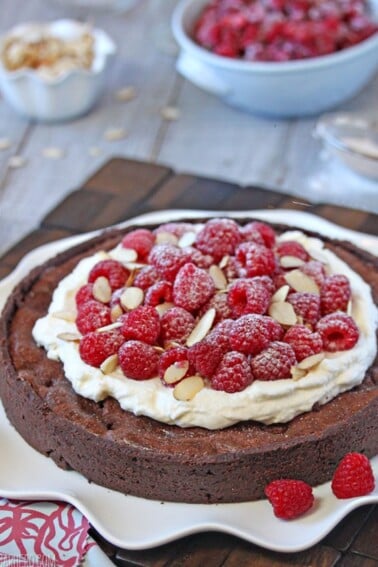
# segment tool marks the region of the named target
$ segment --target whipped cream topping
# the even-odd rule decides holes
[[[230,394],[205,387],[190,401],[175,400],[171,388],[164,386],[158,378],[140,381],[126,378],[119,367],[110,374],[103,374],[101,370],[88,365],[81,360],[77,343],[59,339],[61,333],[77,333],[76,324],[55,315],[63,311],[75,312],[75,296],[78,289],[86,283],[89,271],[100,260],[110,256],[122,262],[122,250],[119,246],[109,253],[100,252],[81,261],[72,272],[60,282],[54,293],[48,314],[36,322],[33,331],[35,341],[46,349],[48,358],[62,361],[66,377],[78,394],[98,402],[109,396],[116,398],[122,408],[137,415],[143,415],[165,423],[186,427],[197,426],[209,429],[221,429],[241,421],[254,420],[268,424],[288,422],[296,416],[311,410],[315,403],[325,404],[341,393],[355,387],[363,381],[366,371],[373,361],[377,350],[375,333],[378,322],[378,311],[374,303],[368,284],[344,262],[333,253],[324,248],[321,240],[308,237],[300,231],[290,231],[278,237],[279,241],[294,239],[301,243],[312,257],[327,264],[331,273],[345,274],[350,281],[352,292],[352,315],[359,327],[360,337],[354,348],[348,351],[327,354],[320,364],[300,380],[285,379],[266,382],[256,380],[243,391]]]

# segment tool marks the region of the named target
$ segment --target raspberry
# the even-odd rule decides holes
[[[89,283],[93,283],[98,277],[102,276],[108,279],[110,286],[113,291],[119,288],[124,286],[129,276],[129,270],[124,267],[121,263],[115,260],[110,259],[106,259],[99,262],[92,268],[89,274],[88,279]]]
[[[299,269],[314,280],[320,289],[323,283],[326,276],[325,268],[323,264],[318,261],[312,260],[299,267]]]
[[[292,366],[297,362],[293,348],[288,344],[283,342],[273,341],[268,347],[253,358],[251,362],[252,373],[256,379],[265,381],[281,379],[286,379],[291,377],[290,371]]]
[[[154,230],[154,234],[164,233],[168,233],[172,234],[178,238],[180,238],[187,232],[193,232],[193,227],[190,223],[180,222],[172,222],[170,223],[166,223],[160,226]]]
[[[243,242],[236,248],[235,256],[240,266],[239,271],[239,276],[244,277],[251,277],[265,275],[269,275],[273,273],[275,269],[275,258],[272,250],[264,246],[259,245],[252,242]]]
[[[262,281],[256,278],[252,278],[248,279],[240,279],[236,281],[230,286],[227,298],[228,304],[231,309],[232,314],[234,318],[250,313],[264,314],[267,310],[271,299],[271,294]]]
[[[109,304],[110,306],[110,308],[112,308],[117,305],[119,305],[123,310],[120,299],[126,288],[124,287],[123,287],[116,290],[112,293],[111,299]]]
[[[211,380],[211,385],[214,390],[221,390],[230,393],[238,392],[244,390],[248,385],[252,383],[253,378],[248,360],[246,356],[239,352],[232,351],[225,354],[221,360],[217,369]]]
[[[275,245],[276,236],[275,232],[272,227],[262,222],[258,221],[253,221],[246,224],[242,229],[242,233],[245,240],[255,242],[259,244],[262,244],[271,249]]]
[[[323,343],[320,335],[318,332],[314,332],[304,325],[294,325],[288,330],[284,336],[283,341],[291,345],[294,351],[297,361],[299,362],[305,358],[321,352],[323,349]]]
[[[189,257],[191,262],[197,266],[201,268],[206,269],[210,268],[210,266],[214,264],[214,257],[208,254],[204,254],[199,250],[193,247],[188,246],[182,249]]]
[[[230,319],[224,319],[215,326],[207,336],[206,340],[221,348],[223,353],[231,350],[230,340],[229,339],[231,328],[233,327],[234,321]]]
[[[114,354],[116,354],[119,348],[124,343],[124,336],[117,330],[111,330],[113,331],[95,332],[91,332],[85,335],[81,340],[79,346],[79,352],[82,360],[88,364],[95,367],[99,367],[105,359]]]
[[[324,350],[331,352],[342,351],[351,349],[357,343],[359,336],[359,330],[354,320],[349,316],[343,312],[336,312],[327,315],[320,319],[316,326],[316,330],[320,333],[324,346]]]
[[[159,354],[153,346],[137,340],[130,340],[123,343],[118,352],[119,362],[122,370],[126,377],[137,380],[149,379],[157,376],[158,372]]]
[[[156,343],[160,333],[160,319],[155,307],[143,305],[122,315],[119,319],[122,324],[121,331],[126,340],[134,339],[150,344]]]
[[[163,314],[160,321],[161,325],[161,338],[163,343],[171,341],[178,342],[182,342],[187,338],[194,327],[195,323],[195,320],[192,314],[186,310],[180,307],[172,307]]]
[[[298,316],[302,318],[304,324],[308,324],[314,326],[320,318],[320,299],[318,295],[312,293],[302,292],[295,292],[288,295],[287,301],[292,304],[295,312]]]
[[[167,281],[162,280],[152,285],[152,286],[147,289],[144,300],[146,305],[156,306],[162,303],[172,301],[172,283]]]
[[[258,353],[268,346],[271,340],[271,325],[269,321],[270,318],[256,314],[249,314],[241,317],[235,321],[230,330],[229,340],[232,349],[246,354],[256,354]]]
[[[95,300],[90,300],[83,304],[82,304],[78,310],[76,321],[76,325],[79,331],[84,335],[88,333],[111,323],[110,311],[109,307]]]
[[[314,498],[311,486],[301,480],[285,479],[281,479],[270,482],[265,488],[265,493],[273,507],[274,514],[279,518],[289,520],[299,517],[311,508],[314,502]]]
[[[208,254],[213,256],[215,262],[219,262],[223,256],[233,254],[236,246],[241,242],[241,234],[238,226],[236,222],[230,219],[212,219],[207,222],[197,235],[195,246],[204,254]]]
[[[159,360],[159,365],[158,370],[159,376],[164,384],[167,385],[164,379],[164,374],[168,367],[176,363],[180,363],[188,361],[188,349],[184,347],[180,346],[178,347],[172,348],[162,353]],[[188,370],[185,376],[188,376],[194,374],[194,369],[190,364]],[[176,384],[172,384],[173,387]]]
[[[279,257],[286,256],[293,256],[298,258],[306,262],[309,260],[309,256],[307,252],[303,246],[299,242],[293,241],[287,240],[289,241],[284,241],[277,244],[276,248],[276,252]]]
[[[374,476],[371,465],[368,458],[363,454],[354,452],[346,454],[337,467],[332,480],[331,487],[333,492],[337,498],[343,499],[361,496],[368,494],[373,491],[375,484]]]
[[[241,267],[234,256],[232,256],[228,258],[227,264],[223,270],[224,273],[228,281],[229,281],[238,277],[239,272],[241,269]]]
[[[93,288],[93,284],[85,284],[84,286],[80,287],[76,294],[75,299],[77,308],[80,308],[81,305],[90,300],[94,299],[92,292]]]
[[[188,354],[189,361],[194,367],[197,373],[198,373],[205,378],[211,378],[214,374],[221,360],[224,353],[223,352],[221,346],[215,345],[212,340],[209,340],[205,339],[195,344],[189,349]]]
[[[125,235],[122,241],[122,246],[125,248],[134,249],[138,254],[138,259],[141,260],[145,259],[148,255],[155,241],[155,237],[152,232],[146,229],[141,228],[132,231]]]
[[[153,247],[149,255],[148,260],[156,269],[160,277],[168,281],[173,282],[179,270],[188,260],[188,256],[180,249],[170,244],[161,244]]]
[[[215,293],[210,299],[207,303],[203,305],[199,313],[200,316],[204,315],[210,308],[214,308],[216,311],[216,315],[214,321],[215,324],[223,320],[231,317],[231,310],[228,304],[228,295],[225,293]]]
[[[188,310],[189,311],[194,311],[200,308],[205,303],[206,303],[213,294],[215,290],[214,282],[210,275],[204,270],[196,266],[192,263],[186,263],[179,271],[175,279],[173,287],[173,298],[176,305]]]
[[[346,276],[337,274],[326,277],[321,288],[320,295],[321,311],[323,316],[336,311],[346,311],[347,309],[348,303],[351,297],[351,289],[349,281]]]
[[[140,271],[135,277],[133,284],[134,286],[139,287],[144,290],[150,287],[155,283],[159,281],[159,275],[155,267],[151,265],[143,267]]]

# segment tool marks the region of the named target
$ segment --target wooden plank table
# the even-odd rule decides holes
[[[71,193],[44,218],[38,227],[7,252],[0,260],[0,277],[5,276],[26,253],[37,246],[63,237],[113,224],[141,213],[169,208],[214,209],[225,211],[233,209],[293,209],[311,212],[345,227],[377,235],[378,217],[374,214],[330,205],[312,204],[305,200],[252,186],[243,187],[227,182],[185,174],[177,174],[169,168],[148,163],[117,158],[108,162],[79,189]],[[320,543],[308,550],[288,555],[268,551],[234,537],[218,533],[205,533],[183,538],[161,547],[143,551],[130,551],[117,549],[94,534],[100,545],[117,566],[171,566],[240,567],[244,565],[253,565],[257,567],[271,567],[285,565],[328,567],[372,567],[378,563],[378,506],[365,506],[353,512]]]

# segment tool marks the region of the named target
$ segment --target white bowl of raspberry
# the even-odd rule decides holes
[[[315,115],[335,107],[358,93],[374,76],[378,68],[378,0],[367,1],[363,0],[331,0],[321,3],[315,0],[300,2],[293,0],[219,0],[181,0],[175,9],[172,20],[172,31],[181,49],[177,61],[177,70],[195,85],[217,96],[231,105],[253,113],[277,118]]]

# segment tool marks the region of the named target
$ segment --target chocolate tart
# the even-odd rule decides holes
[[[349,451],[360,451],[371,457],[378,453],[378,369],[377,358],[360,386],[305,414],[300,415],[287,424],[265,425],[250,421],[215,431],[166,425],[149,418],[137,416],[122,410],[116,400],[108,398],[99,404],[77,395],[66,378],[61,364],[47,358],[44,350],[36,345],[32,337],[32,329],[35,321],[46,313],[53,291],[61,279],[70,272],[80,259],[101,249],[110,249],[117,244],[125,231],[105,231],[99,236],[61,254],[35,269],[14,289],[3,311],[0,332],[0,394],[9,421],[32,447],[54,460],[60,468],[77,470],[90,481],[124,493],[151,499],[193,503],[215,503],[248,501],[263,498],[265,485],[272,480],[285,477],[302,479],[314,486],[329,480],[338,462]],[[321,237],[327,247],[344,260],[371,285],[374,302],[378,303],[378,259],[348,243]],[[273,226],[278,232],[289,227]]]

